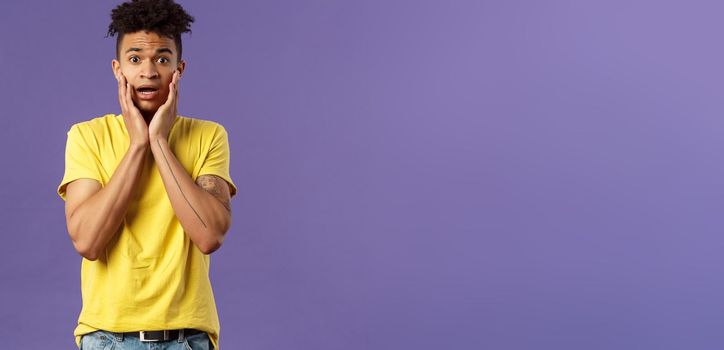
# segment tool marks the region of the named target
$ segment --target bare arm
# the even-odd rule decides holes
[[[195,245],[205,254],[210,254],[219,249],[231,223],[230,194],[229,185],[222,178],[212,175],[200,175],[195,183],[185,169],[172,152],[165,139],[157,138],[151,138],[151,148],[166,190],[175,213],[184,230]]]
[[[108,243],[116,233],[122,222],[142,170],[147,148],[143,146],[130,146],[127,152],[106,186],[101,189],[101,184],[94,180],[88,179],[78,179],[68,184],[66,188],[66,195],[65,212],[68,231],[75,248],[85,259],[94,260],[98,259]]]
[[[149,139],[147,126],[140,112],[133,103],[131,95],[131,88],[124,76],[118,74],[118,97],[127,131],[129,135],[129,148],[114,172],[106,187],[102,188],[101,184],[94,180],[88,179],[78,179],[68,184],[66,188],[66,203],[65,208],[67,228],[75,249],[84,257],[90,260],[97,260],[120,226],[125,215],[134,190],[139,180],[149,146]]]
[[[229,185],[222,179],[212,175],[199,176],[196,184],[171,150],[168,143],[168,136],[174,121],[177,117],[178,84],[180,73],[178,69],[174,74],[172,81],[169,85],[169,95],[166,102],[157,110],[149,125],[149,136],[150,146],[169,199],[180,224],[191,240],[204,254],[210,254],[219,249],[223,242],[226,233],[231,224],[230,197]]]

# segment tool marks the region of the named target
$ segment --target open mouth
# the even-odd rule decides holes
[[[144,94],[149,95],[153,93],[158,91],[158,90],[153,88],[147,87],[143,87],[138,89],[137,88],[137,92],[141,94]]]
[[[151,87],[141,87],[137,89],[136,90],[139,98],[144,99],[150,99],[154,98],[158,95],[159,91],[158,89]]]

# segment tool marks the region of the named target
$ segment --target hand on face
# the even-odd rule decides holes
[[[171,128],[177,116],[178,86],[178,82],[180,78],[180,74],[177,69],[173,74],[172,80],[169,86],[169,93],[166,102],[158,108],[151,121],[148,127],[149,136],[151,141],[155,141],[157,139],[167,140]]]
[[[167,139],[171,128],[176,118],[176,114],[178,94],[178,81],[186,63],[179,58],[173,38],[150,31],[139,31],[124,34],[117,48],[118,57],[111,62],[117,79],[126,83],[123,88],[124,99],[121,103],[125,113],[134,118],[126,124],[130,125],[140,120],[136,116],[140,115],[146,124],[145,129],[139,123],[135,131],[129,131],[134,140],[149,142],[154,142],[158,139]],[[164,103],[163,94],[168,94]]]
[[[132,97],[132,88],[123,74],[119,73],[115,76],[118,81],[118,96],[122,114],[126,128],[130,138],[130,143],[134,145],[147,145],[149,142],[149,137],[148,128],[144,119],[141,113],[134,103]]]
[[[172,81],[169,85],[169,93],[166,102],[158,108],[151,121],[148,126],[139,109],[136,106],[132,98],[133,88],[121,72],[116,77],[119,83],[119,88],[118,95],[124,121],[130,137],[130,143],[138,145],[147,145],[151,140],[160,139],[167,139],[174,122],[177,115],[178,82],[180,75],[178,70],[173,73]]]

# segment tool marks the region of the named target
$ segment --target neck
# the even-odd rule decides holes
[[[151,121],[155,113],[156,112],[141,112],[141,113],[143,117],[146,122],[147,125],[150,124]]]

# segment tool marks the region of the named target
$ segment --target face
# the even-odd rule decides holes
[[[121,40],[119,49],[119,60],[114,59],[112,63],[114,74],[118,80],[121,74],[125,76],[131,87],[133,102],[140,111],[145,114],[153,114],[166,101],[169,91],[169,85],[176,69],[182,74],[186,63],[179,60],[176,45],[173,39],[153,32],[140,31],[132,33],[126,33]]]

